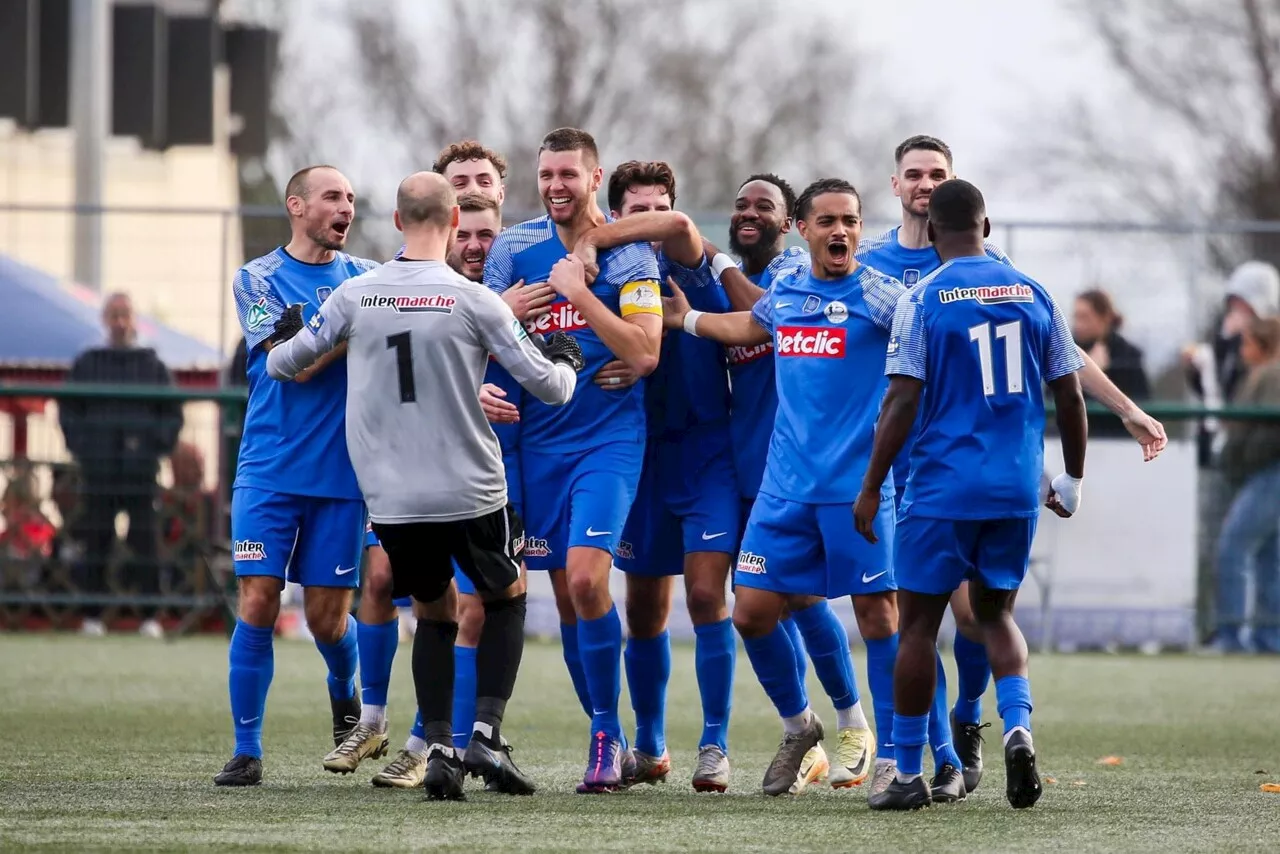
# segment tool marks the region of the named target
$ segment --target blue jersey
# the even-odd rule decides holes
[[[924,382],[919,414],[920,432],[910,458],[911,471],[903,502],[903,511],[920,517],[963,520],[1038,516],[1040,482],[1043,469],[1044,403],[1042,385],[1084,367],[1063,314],[1042,286],[1010,266],[982,255],[952,259],[899,301],[885,369],[887,374],[911,376]]]
[[[852,503],[857,497],[869,460],[880,406],[887,384],[882,367],[898,298],[906,292],[901,283],[861,264],[849,275],[834,282],[815,278],[810,270],[801,270],[776,280],[752,311],[753,318],[774,337],[778,406],[760,493],[806,504]]]
[[[376,262],[339,253],[328,264],[307,264],[279,249],[251,261],[238,271],[232,287],[248,352],[249,397],[234,487],[250,487],[270,492],[333,499],[362,499],[347,449],[345,425],[347,382],[345,359],[326,367],[306,383],[276,382],[266,374],[266,350],[260,345],[273,334],[275,324],[290,304],[303,304],[303,321],[309,321],[333,290],[346,280],[379,266]]]
[[[546,334],[562,331],[575,335],[586,363],[573,397],[565,406],[554,407],[526,397],[521,410],[520,442],[524,448],[575,451],[588,450],[616,440],[643,440],[645,433],[644,388],[640,383],[624,391],[604,390],[589,379],[615,357],[571,303],[557,295],[549,313],[526,324],[530,332]],[[559,239],[554,223],[546,215],[506,229],[493,242],[484,270],[484,283],[499,294],[521,280],[528,286],[548,281],[552,265],[569,254]],[[647,243],[632,243],[599,253],[599,273],[591,286],[592,293],[615,313],[625,317],[634,312],[661,314],[656,255]]]
[[[933,245],[917,249],[903,247],[899,240],[900,227],[895,227],[880,235],[859,242],[855,257],[864,264],[898,280],[908,287],[913,287],[940,267],[942,263]],[[893,465],[894,481],[900,491],[908,480],[910,454],[920,424],[918,419],[911,433]],[[987,240],[985,247],[988,256],[1011,266],[1011,261],[1000,248]]]

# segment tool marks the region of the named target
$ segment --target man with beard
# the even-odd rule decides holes
[[[645,436],[643,387],[612,391],[592,383],[580,383],[570,404],[556,409],[531,400],[521,409],[520,457],[526,491],[528,543],[524,554],[530,570],[549,570],[560,616],[565,658],[582,705],[592,718],[588,767],[578,791],[588,793],[611,791],[622,785],[625,748],[618,712],[621,676],[622,625],[609,593],[609,573],[640,478]],[[582,261],[567,254],[582,234],[606,221],[594,198],[604,177],[594,139],[581,129],[561,128],[546,134],[539,149],[537,168],[539,192],[547,214],[505,230],[494,243],[485,268],[484,283],[501,294],[520,281],[551,284],[558,296],[549,313],[527,324],[534,333],[570,332],[579,342],[592,375],[616,358],[641,377],[652,373],[658,362],[662,330],[657,261],[650,245],[635,242],[600,254],[598,273],[589,285]]]
[[[340,283],[379,265],[341,252],[354,217],[354,194],[348,180],[332,166],[314,166],[300,170],[288,181],[284,195],[292,233],[288,244],[246,264],[237,273],[232,286],[248,351],[249,400],[233,492],[231,521],[235,573],[239,582],[239,612],[229,651],[229,689],[236,744],[233,756],[214,780],[218,786],[258,785],[262,777],[262,730],[266,699],[273,672],[273,634],[285,580],[303,585],[306,622],[328,667],[334,743],[339,745],[360,719],[360,701],[355,692],[358,631],[350,614],[353,589],[357,586],[366,510],[348,453],[345,430],[346,366],[325,367],[345,355],[339,348],[288,383],[273,382],[266,374],[266,354],[281,338],[280,327],[290,305],[302,305],[303,320],[311,318]]]

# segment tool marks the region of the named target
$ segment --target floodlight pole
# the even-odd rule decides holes
[[[73,276],[76,281],[95,290],[100,290],[102,285],[102,218],[103,150],[108,131],[108,118],[110,111],[110,77],[111,0],[71,0],[71,124],[74,135],[74,244]]]

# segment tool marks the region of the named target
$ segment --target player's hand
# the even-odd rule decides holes
[[[574,337],[564,332],[557,332],[543,340],[540,346],[549,360],[569,365],[576,373],[581,371],[585,366],[585,359],[582,353],[580,345]]]
[[[270,339],[274,344],[282,343],[289,340],[301,331],[304,325],[302,317],[302,303],[296,303],[289,306],[279,320],[275,323],[272,335]]]
[[[507,395],[503,389],[496,385],[489,383],[485,383],[480,387],[479,400],[483,411],[488,421],[497,424],[511,424],[518,423],[520,419],[518,407],[504,399]]]
[[[671,277],[668,277],[667,284],[673,296],[663,298],[663,325],[666,330],[682,330],[685,318],[691,309],[688,299],[684,293]]]
[[[620,360],[614,360],[607,363],[595,374],[593,381],[603,388],[610,390],[624,390],[636,384],[640,379],[639,375]]]
[[[1080,506],[1082,481],[1072,478],[1066,472],[1055,477],[1051,483],[1045,506],[1061,518],[1069,518],[1077,512]]]
[[[502,298],[512,310],[517,319],[523,322],[535,319],[549,313],[551,304],[557,295],[549,283],[544,283],[528,286],[521,280],[501,294]]]
[[[1121,420],[1132,437],[1136,439],[1141,445],[1145,462],[1149,462],[1155,459],[1167,446],[1168,438],[1163,424],[1138,407],[1134,407],[1134,411]]]
[[[573,255],[569,255],[556,262],[551,271],[549,284],[556,292],[572,302],[574,296],[587,289],[585,267],[582,260]]]
[[[856,529],[870,544],[876,544],[878,539],[874,531],[874,522],[879,512],[880,504],[880,496],[878,492],[870,492],[863,490],[859,495],[853,507]]]
[[[583,262],[585,273],[585,280],[589,284],[594,282],[599,273],[598,256],[598,249],[591,240],[585,236],[580,238],[572,253]]]

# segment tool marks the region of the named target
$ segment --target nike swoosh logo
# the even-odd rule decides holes
[[[720,537],[725,536],[728,532],[722,532],[711,534],[704,531],[701,536],[702,541],[706,541],[713,540]]]
[[[779,302],[775,304],[775,309],[780,309],[792,306],[792,302]]]
[[[240,718],[238,722],[242,725],[247,725],[259,720],[260,716],[256,716],[249,719]]]
[[[594,537],[608,535],[612,533],[611,531],[596,531],[589,527],[586,531],[586,535],[590,537]]]
[[[862,576],[862,583],[868,584],[887,574],[888,570],[869,576],[864,572]]]
[[[335,574],[339,576],[348,574],[354,571],[356,567],[354,566],[344,569],[339,566],[335,568]]]

